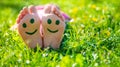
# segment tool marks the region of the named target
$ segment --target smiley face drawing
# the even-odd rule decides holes
[[[57,30],[52,30],[48,28],[47,29],[48,31],[52,33],[54,33],[58,32],[58,28]],[[47,19],[47,23],[50,25],[52,23],[52,19]],[[60,21],[58,20],[56,20],[55,23],[57,25],[59,25]]]
[[[42,41],[41,36],[39,32],[40,32],[40,22],[38,17],[33,13],[34,14],[26,14],[23,18],[23,20],[22,18],[18,24],[18,31],[25,43],[31,48],[35,48],[37,45],[38,44],[41,48],[42,46],[41,47]]]
[[[26,34],[31,35],[35,34],[37,31],[37,29],[36,29],[32,32],[25,32]],[[34,24],[34,18],[32,18],[29,20],[30,24]],[[22,24],[23,28],[26,28],[28,26],[26,25],[28,24],[24,23]]]
[[[61,42],[65,27],[65,22],[60,19],[57,15],[53,14],[45,14],[45,16],[44,14],[42,18],[43,32],[44,39],[45,43],[44,41],[44,47],[48,47],[49,46],[55,49],[59,48],[60,44],[60,42]]]
[[[27,46],[31,48],[35,48],[37,45],[41,47],[41,48],[45,48],[50,46],[51,47],[55,49],[59,48],[60,44],[60,43],[62,39],[66,24],[65,23],[66,18],[64,16],[60,10],[56,5],[48,4],[49,5],[41,6],[33,6],[25,7],[20,11],[20,15],[19,13],[16,23],[17,21],[17,27],[19,35],[21,36],[23,40],[26,44]]]

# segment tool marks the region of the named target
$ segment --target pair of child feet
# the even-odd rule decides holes
[[[21,36],[23,40],[28,46],[28,47],[33,48],[35,48],[37,45],[41,47],[41,48],[50,47],[54,48],[55,49],[59,48],[61,40],[62,40],[63,35],[65,28],[66,24],[65,26],[65,21],[68,20],[70,20],[70,18],[66,15],[60,11],[60,10],[57,6],[53,5],[49,4],[51,5],[39,6],[34,6],[24,7],[21,11],[19,15],[18,14],[17,23],[18,31]]]

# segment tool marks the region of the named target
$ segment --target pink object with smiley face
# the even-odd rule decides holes
[[[20,21],[19,23],[18,21],[18,31],[24,41],[30,48],[35,48],[38,44],[38,46],[43,47],[42,44],[42,37],[40,33],[40,28],[41,24],[40,26],[40,20],[38,16],[37,17],[37,13],[33,12],[34,13],[27,12],[29,13],[25,15]]]
[[[61,42],[65,27],[65,22],[60,19],[57,15],[51,14],[45,14],[44,16],[43,14],[42,21],[43,30],[44,42],[44,47],[48,47],[49,46],[55,49],[59,48],[60,44],[60,42]]]
[[[37,44],[42,48],[50,46],[51,47],[55,49],[59,48],[61,40],[62,40],[63,35],[65,28],[66,24],[65,26],[65,20],[69,19],[69,17],[66,18],[67,15],[63,14],[65,15],[62,14],[58,8],[59,7],[57,7],[54,5],[48,5],[44,6],[33,6],[29,8],[28,9],[28,10],[23,9],[20,14],[20,17],[19,15],[17,20],[18,26],[18,31],[25,43],[31,48],[35,48],[37,45]]]

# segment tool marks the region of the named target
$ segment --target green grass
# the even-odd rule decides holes
[[[44,67],[93,67],[119,67],[120,65],[120,8],[119,10],[120,5],[120,1],[118,0],[117,1],[113,0],[103,0],[105,1],[99,0],[85,0],[87,1],[81,0],[54,0],[9,0],[1,0],[0,3],[0,67],[15,67],[13,66],[20,67],[28,66],[33,67],[37,66]],[[15,21],[20,10],[25,6],[32,5],[30,4],[37,5],[46,4],[49,3],[53,3],[58,5],[61,9],[62,10],[68,14],[74,21],[67,23],[66,29],[64,35],[64,37],[61,44],[60,49],[56,50],[46,48],[45,50],[41,50],[38,46],[36,50],[35,50],[27,48],[27,47],[24,43],[21,38],[16,31],[12,31],[11,32],[10,27],[15,24]]]

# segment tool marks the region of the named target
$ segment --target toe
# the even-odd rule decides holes
[[[36,10],[35,6],[31,5],[28,7],[29,14],[30,13],[35,13],[36,11]]]
[[[22,18],[27,14],[28,14],[28,9],[29,8],[25,7],[20,11],[20,15],[19,13],[17,20],[16,21],[18,24]]]
[[[25,7],[20,11],[20,14],[27,14],[28,13],[28,9],[29,8]]]
[[[52,9],[52,13],[56,15],[60,18],[61,18],[62,21],[64,21],[64,20],[60,11],[56,6],[53,6]]]
[[[53,5],[49,4],[45,6],[44,11],[46,13],[50,13],[51,11],[51,6]]]

